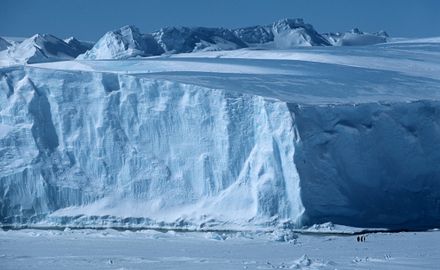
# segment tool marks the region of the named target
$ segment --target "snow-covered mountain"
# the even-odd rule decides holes
[[[284,19],[276,22],[271,25],[240,28],[232,30],[223,28],[189,27],[166,27],[150,34],[142,34],[135,26],[125,26],[119,29],[106,33],[95,45],[91,50],[78,58],[81,59],[122,59],[131,57],[159,55],[164,53],[168,54],[185,53],[205,51],[234,50],[249,47],[256,47],[270,49],[287,49],[302,46],[327,46],[366,45],[384,42],[380,35],[357,32],[342,34],[328,34],[324,36],[318,33],[311,24],[307,24],[301,19]]]
[[[148,56],[162,54],[164,51],[157,43],[151,34],[142,34],[137,27],[129,25],[113,31],[107,32],[102,38],[98,40],[91,50],[88,51],[84,54],[79,56],[78,59],[120,59],[139,56]]]
[[[94,43],[90,42],[81,41],[79,40],[74,37],[70,37],[66,39],[64,39],[64,43],[65,42],[74,49],[77,53],[82,54],[91,49],[94,45]]]
[[[6,40],[0,37],[0,51],[5,50],[12,45],[10,44],[12,43],[10,43]]]
[[[196,51],[203,51],[232,50],[247,47],[247,45],[230,30],[222,28],[189,27],[166,27],[168,28],[163,28],[158,31],[153,33],[153,35],[160,46],[168,53],[186,53]]]
[[[239,28],[234,30],[235,35],[241,39],[244,42],[250,45],[255,44],[264,44],[272,42],[274,39],[274,35],[272,31],[272,27],[270,26],[253,26],[251,27]]]
[[[440,169],[440,43],[415,42],[382,44],[374,46],[331,48],[327,47],[281,50],[260,50],[202,51],[165,57],[107,61],[69,61],[22,65],[0,68],[0,224],[23,224],[128,227],[138,226],[201,229],[227,229],[288,227],[327,222],[358,227],[380,227],[398,229],[432,228],[440,225]],[[135,52],[143,39],[129,28],[112,52]]]
[[[272,25],[262,26],[258,26],[235,29],[234,32],[237,36],[250,46],[267,44],[266,48],[279,49],[287,49],[300,46],[329,46],[331,45],[326,38],[322,36],[314,29],[312,25],[304,23],[303,19],[284,19],[273,23]]]
[[[4,39],[0,39],[0,62],[12,64],[46,62],[64,60],[75,58],[82,60],[109,59],[124,59],[134,57],[141,57],[165,54],[188,53],[192,52],[234,50],[249,47],[257,47],[261,49],[288,49],[301,46],[341,46],[368,45],[386,42],[388,36],[385,32],[373,33],[364,33],[356,29],[346,33],[335,33],[319,34],[312,25],[306,23],[301,19],[282,19],[270,25],[240,28],[232,30],[223,28],[189,27],[166,27],[152,33],[141,33],[137,27],[128,25],[113,31],[108,32],[95,44],[80,41],[72,37],[64,41],[54,36],[46,34],[40,35],[38,34],[17,44],[11,44]]]
[[[387,42],[388,35],[385,31],[381,31],[376,33],[369,33],[363,32],[356,28],[349,32],[341,33],[326,33],[322,35],[334,46],[360,46],[378,44]]]
[[[302,46],[328,46],[331,44],[314,29],[312,25],[303,23],[305,22],[301,19],[285,19],[277,22],[273,24],[272,30],[274,35],[274,42],[275,48],[282,49],[288,49],[293,47]]]
[[[47,62],[65,60],[74,59],[81,53],[82,47],[71,46],[64,41],[52,35],[46,34],[37,34],[12,46],[7,51],[3,51],[0,55],[0,59],[5,59],[14,64],[30,63]]]

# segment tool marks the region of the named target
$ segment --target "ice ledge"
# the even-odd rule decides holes
[[[5,131],[0,140],[3,154],[0,165],[14,173],[1,174],[0,181],[2,223],[35,221],[52,213],[54,217],[97,223],[107,222],[104,217],[129,220],[138,218],[158,224],[192,223],[200,225],[210,220],[213,224],[254,225],[275,226],[266,220],[284,221],[289,220],[296,225],[326,222],[363,227],[412,228],[438,227],[440,214],[439,173],[436,165],[440,160],[440,105],[438,100],[381,103],[309,105],[282,102],[236,91],[228,91],[145,76],[136,76],[95,72],[56,71],[49,69],[9,69],[1,79],[1,123],[15,128]],[[15,153],[35,153],[25,157]]]

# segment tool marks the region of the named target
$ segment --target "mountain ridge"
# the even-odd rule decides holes
[[[38,34],[19,43],[15,44],[8,43],[5,39],[0,45],[0,59],[5,59],[14,64],[45,62],[74,59],[85,60],[110,59],[125,59],[133,57],[145,57],[166,54],[191,53],[192,52],[233,50],[245,48],[274,49],[290,49],[298,47],[323,46],[349,46],[370,45],[387,42],[388,34],[384,31],[373,33],[362,32],[356,28],[349,32],[320,33],[310,24],[299,18],[291,19],[285,18],[266,25],[260,25],[231,29],[220,27],[195,27],[177,26],[165,27],[150,33],[142,33],[135,25],[129,25],[107,32],[94,44],[77,40],[73,37],[63,40],[49,34]],[[9,48],[7,53],[5,48]]]

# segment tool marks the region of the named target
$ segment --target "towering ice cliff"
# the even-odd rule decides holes
[[[188,56],[110,61],[69,61],[0,68],[0,221],[2,226],[27,224],[85,226],[148,226],[234,229],[251,227],[270,228],[277,225],[298,226],[327,222],[360,227],[381,227],[399,229],[430,228],[440,225],[440,137],[440,56],[438,43],[392,43],[370,47],[332,49],[275,51],[251,50],[194,53]],[[420,48],[428,48],[430,54],[420,53]]]
[[[66,207],[74,207],[60,212],[70,216],[84,214],[97,216],[144,217],[172,223],[179,219],[199,223],[208,218],[216,221],[244,224],[250,221],[265,222],[274,218],[298,220],[303,210],[298,191],[299,180],[293,160],[297,137],[293,119],[285,103],[268,101],[261,97],[227,93],[223,91],[163,81],[139,79],[131,77],[97,73],[56,72],[30,68],[15,70],[2,75],[1,145],[0,210],[2,223],[24,222]]]

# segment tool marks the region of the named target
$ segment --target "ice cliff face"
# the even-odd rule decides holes
[[[152,223],[163,222],[172,224],[179,220],[196,224],[204,222],[239,224],[270,222],[274,219],[299,221],[303,210],[299,194],[299,180],[294,161],[295,143],[298,139],[293,118],[286,103],[266,100],[262,97],[239,94],[175,83],[99,73],[54,72],[30,68],[25,70],[19,69],[1,75],[0,147],[1,151],[0,162],[0,219],[1,223],[28,222],[55,211],[56,215],[72,217],[77,215],[117,217],[148,217]]]
[[[330,221],[340,224],[365,227],[409,228],[425,228],[437,226],[440,221],[440,170],[436,166],[440,161],[440,103],[436,101],[318,105],[296,104],[254,95],[146,77],[96,72],[60,71],[31,67],[3,69],[0,81],[0,223],[5,224],[19,224],[37,222],[83,226],[184,226],[233,228],[251,226],[271,226],[284,221],[298,226]]]
[[[301,196],[305,208],[304,221],[308,220],[317,223],[326,222],[330,216],[335,223],[361,227],[422,228],[436,227],[440,222],[440,169],[437,165],[440,161],[440,101],[420,101],[408,103],[372,103],[358,105],[320,106],[290,106],[295,116],[301,141],[296,148],[295,161],[300,176]]]
[[[112,227],[135,226],[224,229],[290,227],[326,222],[363,227],[381,227],[397,229],[420,229],[438,227],[440,223],[440,172],[437,168],[440,161],[440,82],[440,45],[435,39],[380,44],[375,46],[307,49],[214,51],[164,57],[108,61],[68,61],[0,67],[0,226],[25,224]],[[137,35],[127,28],[127,39],[136,41]]]

